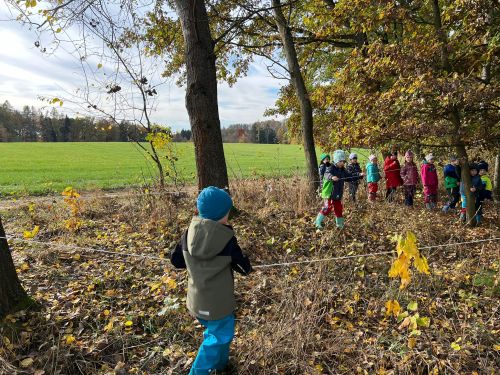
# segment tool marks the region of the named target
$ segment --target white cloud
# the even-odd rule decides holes
[[[84,85],[81,67],[78,59],[63,48],[58,49],[52,55],[42,54],[34,44],[37,39],[36,33],[15,21],[4,21],[13,17],[8,13],[5,3],[1,2],[0,7],[0,37],[2,43],[0,50],[0,104],[7,100],[18,109],[25,105],[44,106],[39,97],[63,96],[65,92],[73,92]],[[233,123],[250,123],[264,118],[263,112],[274,104],[281,83],[270,76],[266,69],[263,60],[252,64],[248,76],[241,79],[231,87],[224,83],[218,85],[219,112],[222,125],[226,126]],[[184,105],[185,88],[170,82],[158,88],[158,104],[153,117],[154,121],[170,125],[176,129],[189,127],[188,115]],[[78,111],[77,107],[65,103],[66,110]]]

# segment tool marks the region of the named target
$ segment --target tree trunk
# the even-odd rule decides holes
[[[449,112],[453,129],[451,138],[461,163],[461,182],[463,185],[467,203],[466,213],[467,223],[470,226],[476,226],[475,213],[475,196],[470,190],[472,186],[471,178],[469,168],[468,157],[464,143],[461,137],[461,122],[459,109],[454,105],[449,108]],[[446,73],[450,74],[453,70],[449,58],[448,41],[446,33],[443,29],[442,24],[439,4],[439,0],[432,0],[433,10],[434,27],[438,41],[440,42],[440,51],[441,67]]]
[[[463,184],[463,190],[465,194],[467,206],[466,207],[466,223],[470,226],[475,226],[476,224],[475,216],[476,212],[475,203],[475,195],[471,191],[472,183],[470,174],[468,157],[465,146],[461,142],[455,146],[457,156],[460,160],[461,172],[461,184]]]
[[[318,169],[313,132],[313,113],[310,99],[299,64],[292,34],[283,13],[280,0],[273,0],[272,3],[274,9],[276,24],[278,28],[284,51],[292,84],[295,89],[298,98],[301,111],[301,119],[303,143],[307,166],[307,173],[310,187],[310,191],[313,195],[319,185],[317,167]]]
[[[211,34],[204,0],[175,0],[178,15],[181,22],[184,40],[187,79],[186,100],[186,107],[189,115],[195,149],[195,155],[198,178],[198,185],[200,189],[209,186],[216,186],[222,188],[228,188],[228,178],[221,133],[217,96],[217,84],[214,47],[214,43]]]
[[[500,200],[500,154],[497,154],[495,160],[495,165],[493,187],[493,194],[495,201],[499,202]]]
[[[10,313],[12,313],[27,307],[31,302],[31,300],[23,288],[17,276],[15,267],[12,259],[11,254],[7,240],[3,238],[0,238],[0,318]],[[6,237],[2,222],[0,217],[0,237]]]

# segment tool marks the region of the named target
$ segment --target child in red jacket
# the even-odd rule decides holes
[[[426,162],[421,167],[421,173],[422,183],[424,187],[425,204],[427,209],[433,209],[436,207],[438,192],[438,177],[436,168],[434,164],[434,157],[431,152],[425,158]]]
[[[404,185],[400,173],[401,167],[399,162],[397,158],[397,151],[393,151],[384,161],[384,169],[386,181],[386,200],[393,201],[398,186]]]

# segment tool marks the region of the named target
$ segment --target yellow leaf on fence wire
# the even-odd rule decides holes
[[[430,274],[429,268],[427,260],[418,250],[416,236],[409,231],[404,239],[402,235],[395,238],[397,241],[396,249],[398,257],[393,263],[388,273],[389,277],[394,278],[399,277],[401,281],[400,289],[404,289],[409,284],[411,277],[410,267],[413,259],[413,266],[421,273]]]

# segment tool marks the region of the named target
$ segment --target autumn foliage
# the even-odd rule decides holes
[[[498,298],[498,242],[429,249],[425,246],[500,236],[494,223],[500,213],[497,207],[490,209],[491,223],[477,229],[461,229],[452,217],[425,211],[420,203],[410,212],[402,206],[379,202],[374,206],[346,204],[346,229],[341,232],[329,227],[319,235],[313,231],[313,203],[305,198],[306,184],[298,178],[236,182],[233,195],[240,211],[232,221],[244,249],[249,252],[255,264],[349,256],[341,261],[278,267],[257,271],[247,279],[237,279],[238,331],[233,347],[235,365],[242,374],[269,373],[417,373],[423,366],[437,375],[448,371],[488,373],[496,368],[497,333],[498,320],[491,314]],[[8,316],[0,326],[0,370],[11,374],[15,370],[95,374],[108,372],[143,373],[145,365],[151,373],[186,373],[197,351],[200,330],[185,309],[186,275],[171,268],[167,260],[168,251],[187,225],[193,212],[193,196],[180,199],[176,196],[135,192],[134,196],[125,192],[110,198],[102,195],[82,194],[79,198],[79,230],[71,231],[64,226],[70,212],[64,196],[56,201],[28,198],[9,208],[8,234],[17,236],[39,225],[36,241],[12,242],[12,254],[23,285],[42,306],[41,312],[26,311]],[[157,257],[166,261],[126,256],[131,253]],[[374,257],[354,256],[384,251],[393,253]],[[119,255],[90,252],[86,247],[111,251]],[[38,241],[52,243],[44,247]]]

